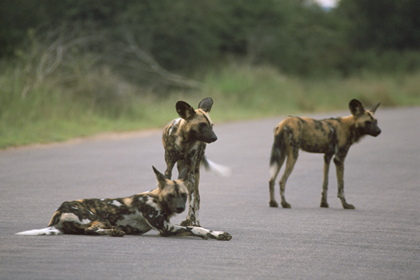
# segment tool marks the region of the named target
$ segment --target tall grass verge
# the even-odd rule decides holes
[[[138,130],[159,127],[174,116],[173,103],[174,99],[170,105],[170,99],[161,100],[152,93],[147,91],[142,91],[130,85],[119,79],[108,71],[102,71],[91,73],[83,73],[76,77],[63,76],[59,75],[53,76],[39,83],[28,85],[25,75],[18,68],[13,71],[4,72],[0,74],[0,148],[25,145],[35,143],[44,143],[67,140],[71,138],[87,136],[103,132],[116,132]]]
[[[58,71],[39,81],[34,81],[33,76],[24,71],[25,67],[7,66],[0,74],[0,148],[38,143],[61,141],[75,137],[87,136],[103,132],[120,132],[162,127],[173,118],[177,117],[174,106],[177,101],[182,99],[194,106],[204,97],[211,96],[215,101],[211,118],[216,122],[220,122],[313,112],[345,110],[350,99],[357,98],[367,105],[382,102],[383,106],[399,106],[420,105],[420,72],[397,75],[378,75],[367,73],[347,78],[304,79],[287,76],[270,67],[258,67],[233,63],[210,72],[203,79],[205,86],[199,91],[177,91],[164,95],[130,84],[107,68],[83,67],[83,63],[79,63],[69,71]]]
[[[223,114],[214,114],[213,119],[234,120],[245,118],[255,118],[271,116],[343,110],[347,110],[347,103],[354,98],[361,100],[365,105],[372,105],[381,102],[383,106],[387,107],[420,105],[420,72],[409,73],[396,75],[385,74],[381,75],[367,72],[354,76],[345,78],[339,77],[326,77],[317,79],[307,78],[298,78],[284,75],[271,67],[253,67],[236,64],[232,64],[218,71],[210,73],[206,78],[205,84],[207,85],[206,94],[222,101],[217,104],[218,109]]]

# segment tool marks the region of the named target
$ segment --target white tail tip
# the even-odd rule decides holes
[[[270,178],[274,180],[277,176],[280,170],[280,169],[277,163],[276,162],[274,163],[270,166],[270,172],[269,170]]]
[[[209,169],[212,173],[213,172],[218,175],[225,177],[227,177],[231,176],[232,172],[231,168],[211,161],[208,159],[206,159],[207,163],[205,166],[208,171]]]
[[[40,229],[36,229],[20,232],[16,233],[16,235],[17,235],[36,236],[37,235],[61,235],[62,233],[62,232],[54,227],[46,227],[48,228]]]

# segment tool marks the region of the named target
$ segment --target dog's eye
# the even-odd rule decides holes
[[[370,121],[366,121],[365,124],[366,125],[368,126],[372,124],[372,122]]]
[[[207,126],[207,124],[205,123],[200,123],[199,128],[202,129],[206,128]]]

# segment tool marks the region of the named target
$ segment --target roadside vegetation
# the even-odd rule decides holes
[[[0,50],[0,148],[58,141],[105,132],[120,132],[162,127],[177,116],[174,107],[175,102],[182,99],[195,106],[204,97],[211,96],[215,101],[212,116],[213,121],[219,122],[314,112],[346,110],[349,99],[357,98],[367,105],[381,102],[383,106],[420,106],[420,56],[418,31],[416,25],[415,1],[386,1],[342,0],[336,9],[325,11],[307,1],[279,1],[269,0],[253,2],[208,0],[198,1],[185,0],[175,1],[55,1],[41,0],[37,1],[21,1],[17,4],[0,7],[0,19],[5,27],[0,35],[0,41],[5,47]],[[32,10],[31,17],[25,21],[14,20],[27,15],[24,10]],[[393,24],[381,20],[388,12]]]

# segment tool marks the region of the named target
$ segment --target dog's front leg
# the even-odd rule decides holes
[[[193,184],[194,192],[194,200],[189,204],[192,205],[192,213],[190,217],[191,225],[199,227],[200,225],[199,218],[200,202],[200,198],[199,185],[200,177],[199,166],[196,170],[195,174],[193,176],[194,179],[192,183]]]
[[[344,191],[344,178],[343,180],[344,174],[344,161],[345,157],[338,157],[337,154],[334,158],[334,162],[336,166],[337,181],[338,189],[338,198],[340,198],[342,205],[344,209],[355,209],[355,208],[352,204],[348,204],[346,201]]]
[[[198,188],[199,178],[199,172],[198,174],[192,173],[189,174],[188,179],[187,185],[189,193],[188,194],[188,198],[189,208],[186,220],[181,223],[182,226],[200,226],[198,217],[200,204],[200,197]]]
[[[324,157],[324,167],[323,171],[324,175],[323,182],[322,194],[320,207],[327,208],[329,207],[329,205],[327,201],[328,186],[328,182],[329,168],[330,164],[333,154],[325,154]]]
[[[181,226],[173,224],[168,223],[164,226],[166,230],[160,231],[161,236],[196,236],[202,238],[206,240],[210,238],[210,239],[214,239],[224,241],[228,241],[233,237],[229,233],[221,231],[214,231],[206,229],[201,227],[187,226]]]
[[[143,213],[143,216],[146,220],[148,225],[159,232],[161,236],[195,236],[200,237],[204,239],[212,238],[218,240],[229,240],[233,237],[228,233],[220,231],[213,231],[205,229],[200,227],[186,226],[182,226],[173,224],[169,222],[169,217],[163,214],[160,209],[157,205],[153,205],[153,203],[149,203],[150,208],[148,209],[147,213]]]
[[[199,214],[200,200],[199,186],[200,172],[200,161],[198,152],[195,150],[188,155],[187,159],[183,162],[184,166],[188,166],[189,168],[187,179],[188,197],[189,208],[186,220],[181,223],[182,226],[200,226],[198,215]]]

